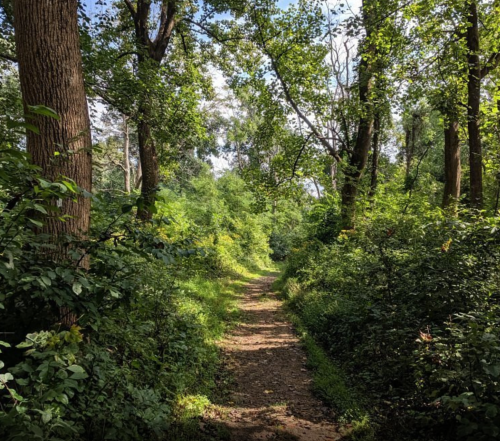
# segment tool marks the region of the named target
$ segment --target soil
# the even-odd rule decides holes
[[[221,344],[227,363],[227,368],[233,380],[228,396],[223,405],[213,407],[208,411],[201,424],[201,429],[207,434],[217,428],[217,433],[225,433],[223,439],[236,441],[271,440],[330,441],[342,439],[337,426],[334,422],[333,415],[311,392],[312,375],[306,368],[306,356],[294,331],[293,327],[284,314],[281,303],[271,289],[274,277],[263,277],[250,284],[240,305],[243,317],[240,323]]]

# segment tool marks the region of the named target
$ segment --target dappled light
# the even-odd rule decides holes
[[[0,441],[494,441],[500,437],[500,0],[0,0]]]
[[[209,427],[214,424],[224,425],[231,435],[231,439],[252,440],[263,440],[267,439],[286,440],[322,441],[340,439],[338,428],[334,423],[332,412],[313,396],[311,390],[312,377],[306,368],[306,354],[302,348],[291,324],[286,318],[279,302],[270,288],[273,278],[267,277],[250,284],[241,303],[242,321],[221,344],[229,371],[234,377],[234,384],[231,388],[228,404],[214,407],[203,420],[203,424]]]

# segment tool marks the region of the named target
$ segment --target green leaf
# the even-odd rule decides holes
[[[7,373],[5,374],[0,374],[0,380],[5,383],[14,379],[14,378],[11,373]]]
[[[134,206],[135,205],[129,204],[125,205],[124,204],[121,208],[122,214],[125,214],[131,212]]]
[[[494,377],[498,377],[500,374],[500,365],[496,364],[498,365],[487,365],[483,366],[484,371]]]
[[[34,204],[34,208],[35,210],[40,212],[44,214],[48,214],[45,208],[42,206],[38,204]]]
[[[25,348],[32,347],[34,343],[30,341],[26,340],[28,341],[21,342],[20,344],[16,345],[16,348],[22,349]]]
[[[40,132],[38,128],[34,125],[30,123],[24,122],[7,121],[7,128],[11,129],[24,128],[25,130],[30,131],[36,134],[40,134]]]
[[[44,424],[46,424],[50,422],[52,418],[52,414],[51,411],[45,411],[43,412],[42,413],[42,420]]]
[[[31,425],[31,429],[34,435],[40,438],[43,438],[43,431],[40,427],[35,425]]]
[[[74,282],[72,288],[73,292],[77,295],[80,295],[82,292],[82,284],[78,282]]]
[[[115,298],[120,298],[121,296],[119,292],[113,289],[110,289],[109,291],[112,297]]]
[[[43,223],[37,220],[31,219],[32,218],[28,219],[31,223],[40,228],[44,227],[43,226]]]
[[[34,106],[30,106],[28,107],[31,114],[32,113],[38,115],[49,117],[58,120],[60,120],[60,116],[52,109],[48,107],[40,105],[36,105]]]
[[[29,379],[16,378],[15,380],[17,384],[19,384],[21,386],[27,386],[29,383]]]
[[[66,394],[62,394],[58,396],[57,395],[56,400],[59,402],[65,405],[69,404],[69,400],[67,395]]]
[[[46,287],[47,286],[51,286],[51,282],[50,278],[49,278],[45,276],[41,276],[40,278]]]
[[[74,379],[75,380],[88,378],[88,376],[84,369],[81,366],[77,365],[72,365],[67,368],[70,372],[74,372],[73,373],[70,377],[70,379]]]

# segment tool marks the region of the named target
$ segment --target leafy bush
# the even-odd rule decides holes
[[[252,193],[241,194],[242,180],[230,174],[216,181],[209,172],[194,179],[188,192],[180,196],[173,190],[164,190],[157,216],[145,225],[134,217],[139,201],[135,196],[116,196],[109,192],[101,195],[83,194],[71,181],[47,182],[41,178],[24,153],[7,148],[0,157],[0,253],[0,321],[6,334],[0,366],[0,438],[8,440],[38,439],[43,440],[124,440],[163,439],[182,411],[193,415],[192,400],[201,409],[214,389],[219,359],[214,340],[222,335],[225,321],[234,316],[235,286],[228,288],[220,276],[231,274],[238,278],[248,268],[255,268],[268,262],[268,221],[265,214],[255,213]],[[73,237],[60,237],[60,243],[42,232],[47,213],[57,214],[56,199],[81,196],[92,198],[92,231],[84,240]],[[61,322],[63,310],[76,313],[80,327],[65,329]],[[56,255],[60,245],[70,250],[64,260]],[[78,265],[84,258],[91,260],[90,270]]]
[[[377,417],[385,420],[384,434],[399,439],[406,433],[410,439],[420,432],[429,435],[429,427],[434,427],[434,435],[449,439],[492,439],[498,432],[499,425],[497,404],[498,349],[496,344],[499,334],[495,313],[499,295],[498,263],[500,256],[500,242],[498,238],[498,219],[476,217],[463,213],[461,218],[446,218],[439,211],[423,210],[417,215],[410,214],[400,215],[375,213],[359,225],[357,231],[341,231],[332,243],[326,245],[310,236],[290,256],[285,273],[284,289],[290,304],[312,334],[334,358],[373,399]]]

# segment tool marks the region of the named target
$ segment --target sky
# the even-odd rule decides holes
[[[227,94],[226,89],[227,84],[221,72],[215,66],[212,70],[213,85],[219,94],[223,95]],[[213,157],[211,158],[214,168],[214,173],[219,174],[230,167],[227,159],[223,157]],[[101,5],[97,4],[98,0],[83,0],[87,7],[87,13],[91,16],[98,13],[102,13],[106,6]],[[104,112],[104,106],[95,102],[93,106],[96,112],[94,119],[94,125],[99,126],[100,115]],[[343,3],[349,4],[352,11],[358,12],[362,0],[347,0]],[[278,0],[278,6],[284,9],[298,1],[296,0]],[[328,0],[328,3],[333,6],[341,2],[335,0]],[[112,0],[104,0],[106,4],[110,4]]]

